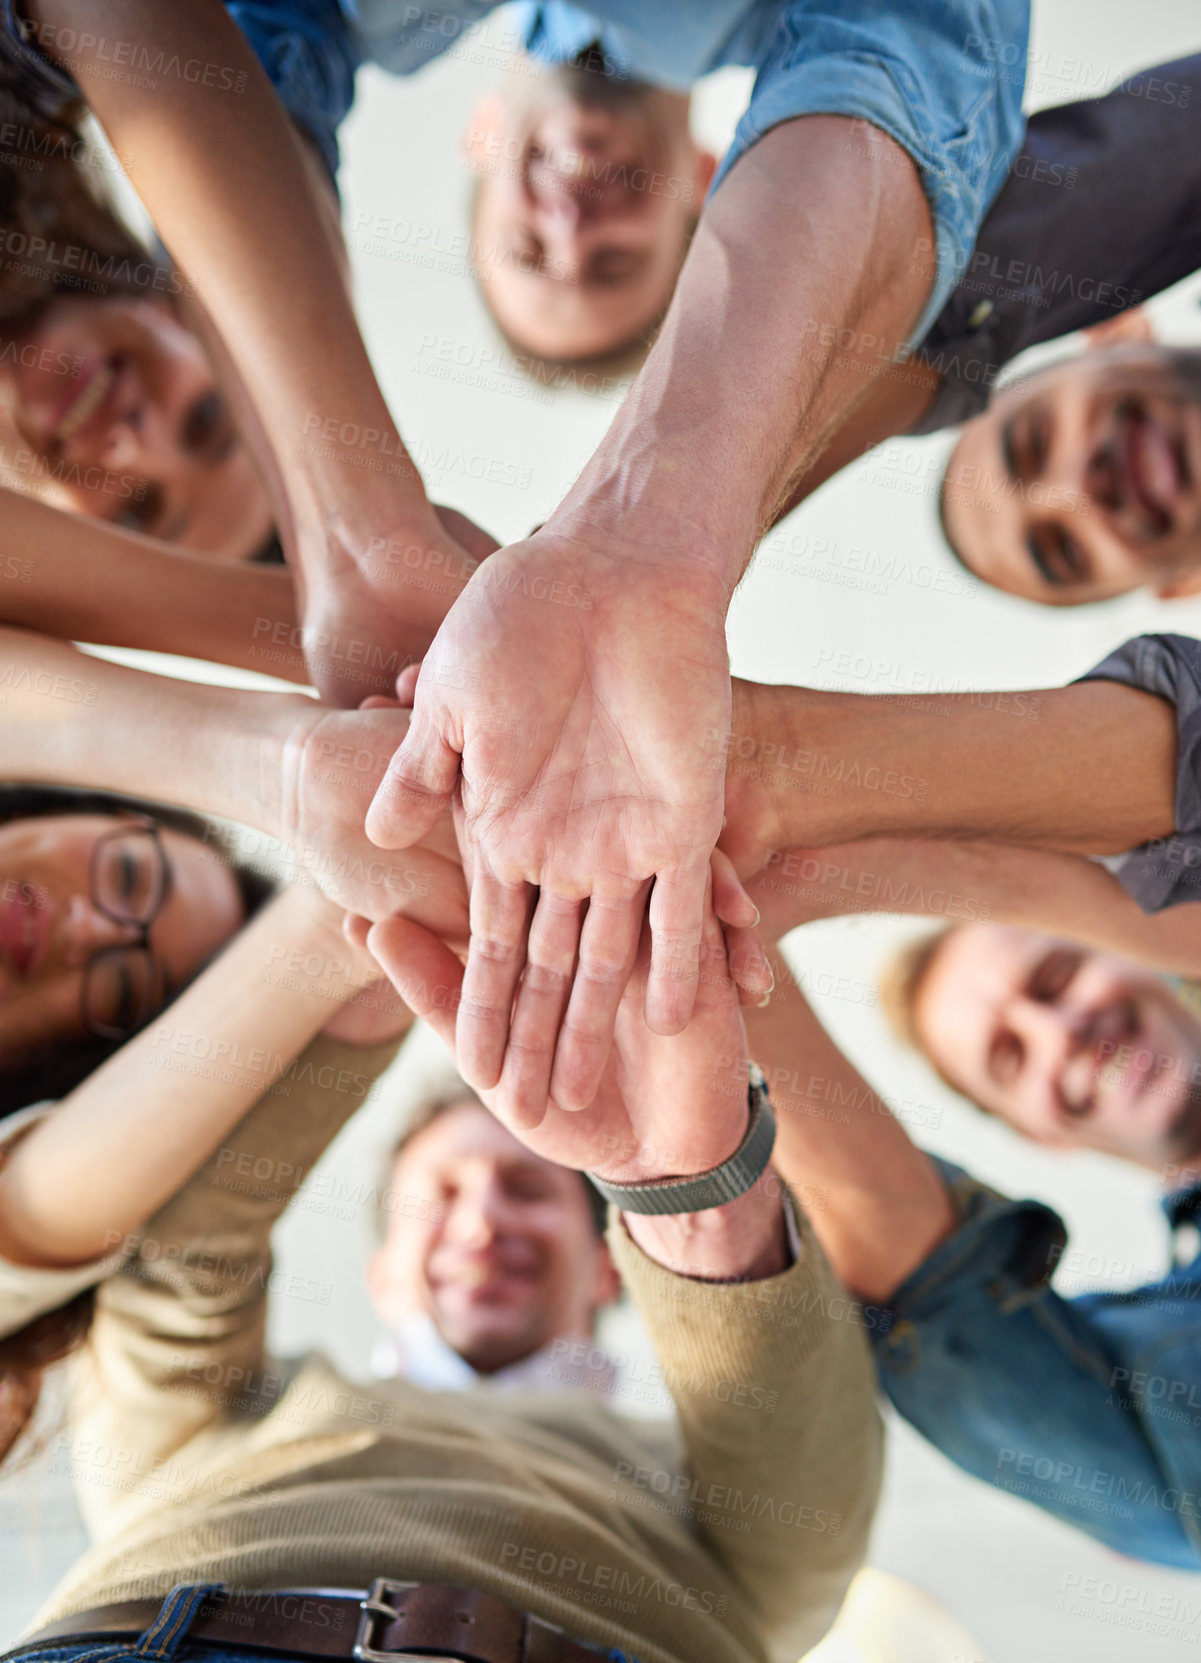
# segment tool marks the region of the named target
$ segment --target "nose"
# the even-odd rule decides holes
[[[490,1176],[483,1176],[460,1186],[444,1228],[445,1236],[460,1246],[476,1250],[486,1249],[499,1236],[503,1214],[503,1193],[497,1180]]]
[[[1047,447],[1040,473],[1040,482],[1046,493],[1045,502],[1040,507],[1051,515],[1078,513],[1082,497],[1088,495],[1090,478],[1099,447],[1090,444],[1083,412],[1061,404],[1054,413]]]
[[[552,271],[567,276],[578,270],[586,254],[585,244],[589,222],[585,207],[577,196],[570,192],[556,189],[537,196],[533,216],[535,232],[542,245],[544,264]]]
[[[1009,1012],[1009,1022],[1022,1041],[1028,1058],[1050,1085],[1055,1083],[1076,1047],[1076,1032],[1079,1025],[1062,1005],[1024,998],[1014,1002]]]
[[[1114,446],[1116,441],[1111,433],[1099,437],[1089,451],[1083,472],[1082,488],[1088,498],[1107,511],[1118,511],[1123,505],[1120,472]]]
[[[149,406],[142,405],[133,410],[125,412],[110,425],[101,442],[100,459],[111,472],[135,474],[139,477],[155,479],[164,471],[164,464],[169,464],[173,450],[163,423]]]
[[[140,939],[140,932],[135,925],[112,920],[98,910],[88,897],[78,895],[73,897],[62,918],[60,929],[60,944],[64,964],[71,968],[79,968],[98,952],[109,947],[136,944]]]

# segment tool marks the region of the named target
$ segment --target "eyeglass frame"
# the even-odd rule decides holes
[[[89,899],[97,911],[111,922],[134,927],[140,932],[138,940],[98,948],[89,958],[84,968],[81,990],[81,1022],[86,1031],[100,1038],[125,1040],[131,1037],[151,1012],[141,1013],[131,1028],[125,1029],[91,1019],[88,995],[95,965],[107,956],[134,951],[144,952],[157,972],[149,942],[149,932],[159,916],[171,889],[172,869],[163,843],[158,822],[150,816],[136,811],[130,811],[119,826],[100,834],[94,841],[89,860]],[[154,899],[145,916],[136,918],[115,911],[99,898],[99,862],[104,846],[128,835],[133,831],[149,835],[157,860],[157,886]]]

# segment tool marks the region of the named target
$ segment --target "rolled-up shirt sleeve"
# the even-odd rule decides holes
[[[1170,838],[1152,840],[1107,863],[1129,895],[1145,912],[1154,913],[1174,905],[1201,900],[1201,641],[1190,637],[1164,634],[1136,637],[1113,652],[1079,680],[1109,680],[1159,696],[1175,706],[1178,738],[1177,768],[1175,786],[1175,830]]]
[[[337,0],[226,0],[226,8],[256,55],[293,123],[314,142],[333,181],[339,167],[338,129],[353,104],[355,74],[361,60],[351,27]]]
[[[1027,0],[995,0],[969,7],[956,0],[917,6],[881,5],[878,0],[794,0],[785,7],[766,52],[758,58],[754,92],[715,182],[715,190],[743,154],[775,126],[804,115],[825,114],[861,119],[889,134],[910,156],[919,172],[932,214],[937,264],[935,283],[910,342],[922,341],[965,268],[982,219],[1000,188],[1023,133],[1022,100],[1029,19]]]

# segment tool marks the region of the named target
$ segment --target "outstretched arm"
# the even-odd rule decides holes
[[[625,1213],[610,1226],[614,1256],[650,1332],[678,1409],[693,1486],[713,1503],[698,1510],[697,1528],[716,1559],[732,1575],[781,1663],[813,1645],[829,1624],[862,1557],[879,1480],[879,1425],[872,1402],[873,1379],[864,1333],[812,1235],[808,1217],[796,1212],[803,1244],[796,1260],[787,1241],[782,1189],[771,1167],[751,1190],[731,1203],[693,1214],[654,1217]],[[705,933],[698,1008],[684,1034],[665,1038],[650,1032],[641,1013],[650,952],[646,940],[621,1008],[614,1054],[600,1094],[590,1110],[574,1115],[553,1106],[536,1128],[513,1123],[514,1134],[547,1158],[627,1184],[704,1171],[733,1153],[746,1128],[748,1048],[720,933],[710,924]],[[450,1045],[454,1039],[453,1005],[463,986],[460,965],[438,942],[406,921],[388,921],[371,930],[371,945],[412,1003]],[[742,1527],[722,1499],[734,1493],[764,1498]],[[616,1474],[619,1484],[639,1485],[633,1471]],[[726,1620],[736,1627],[747,1619],[732,1608]]]
[[[1125,1293],[1073,1302],[1038,1284],[1038,1270],[1048,1279],[1064,1247],[1062,1227],[1045,1206],[1006,1200],[963,1176],[952,1190],[873,1090],[826,1036],[780,959],[772,1006],[748,1014],[748,1033],[768,1075],[780,1122],[775,1161],[799,1194],[806,1183],[820,1187],[822,1204],[811,1207],[811,1222],[838,1274],[865,1301],[882,1384],[897,1409],[948,1457],[985,1482],[1023,1496],[1121,1552],[1196,1568],[1196,1548],[1178,1514],[1158,1501],[1167,1488],[1194,1482],[1195,1461],[1151,1434],[1127,1337],[1103,1308],[1129,1298]],[[1083,1505],[1081,1473],[1093,1491],[1118,1481],[1135,1503],[1120,1516]],[[1046,1469],[1050,1480],[1032,1486],[1022,1475]]]
[[[5,557],[0,569],[0,623],[99,645],[156,651],[207,660],[307,684],[309,677],[300,643],[293,576],[286,570],[250,564],[229,566],[111,526],[66,513],[15,492],[2,491],[0,501],[5,527]]]
[[[368,956],[352,947],[342,932],[343,913],[312,891],[294,887],[274,898],[160,1017],[118,1051],[17,1142],[0,1169],[0,1256],[14,1263],[46,1268],[78,1264],[109,1254],[187,1180],[291,1060],[378,972]],[[227,1067],[164,1067],[199,1042],[209,1055],[231,1059]]]
[[[1142,910],[1108,869],[1087,857],[1015,844],[911,838],[869,838],[846,844],[777,851],[747,888],[760,910],[765,931],[774,938],[810,920],[854,913],[893,913],[930,917],[948,924],[990,920],[1068,937],[1094,948],[1122,954],[1158,970],[1193,976],[1201,975],[1201,906],[1193,903],[1150,915]]]
[[[692,1010],[708,860],[721,827],[721,760],[730,707],[724,620],[733,591],[800,462],[806,465],[862,388],[861,367],[826,343],[826,328],[894,348],[917,319],[931,284],[930,220],[917,170],[891,138],[864,145],[861,123],[815,115],[779,125],[741,158],[702,216],[658,343],[602,444],[549,522],[529,540],[492,556],[455,604],[422,666],[410,732],[371,811],[370,834],[386,848],[410,843],[460,790],[474,850],[473,939],[459,1029],[459,1058],[469,1080],[527,1109],[548,1092],[582,1108],[596,1092],[607,1039],[648,905],[653,944],[647,1018],[663,1034],[679,1032]],[[511,1016],[524,1032],[523,1051],[538,1062],[518,1084],[506,1067]],[[523,969],[556,988],[529,1023]]]
[[[840,844],[864,837],[969,837],[1041,845],[1077,853],[1117,853],[1171,833],[1176,823],[1177,708],[1165,697],[1099,679],[1054,690],[938,695],[936,711],[929,695],[865,696],[736,681],[734,727],[726,749],[728,826],[721,843],[744,876],[760,870],[773,850]]]
[[[810,1221],[836,1273],[855,1294],[874,1303],[883,1303],[954,1227],[954,1214],[947,1190],[929,1158],[912,1143],[902,1125],[824,1031],[778,948],[771,956],[777,984],[768,1006],[746,1012],[747,1038],[767,1078],[777,1116],[776,1164],[781,1174],[800,1196],[815,1188],[820,1199],[810,1208]]]
[[[362,826],[366,805],[407,725],[408,713],[396,707],[348,711],[330,710],[303,694],[237,690],[152,675],[82,653],[70,645],[17,630],[0,629],[0,699],[6,712],[0,730],[0,780],[55,783],[118,791],[229,818],[266,834],[271,858],[293,862],[298,880],[320,888],[344,908],[376,918],[408,910],[461,945],[467,936],[466,892],[458,853],[448,819],[420,846],[397,856],[383,855],[367,841]]]

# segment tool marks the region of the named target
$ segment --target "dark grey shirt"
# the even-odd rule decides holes
[[[1186,636],[1164,634],[1137,637],[1117,649],[1080,680],[1105,679],[1155,694],[1175,705],[1178,735],[1178,753],[1175,795],[1175,830],[1172,836],[1147,843],[1109,864],[1125,889],[1145,912],[1154,912],[1185,902],[1201,900],[1201,641]]]
[[[1034,113],[1009,176],[981,228],[969,267],[919,351],[944,377],[930,407],[911,431],[924,434],[966,420],[982,411],[1001,367],[1027,348],[1099,322],[1138,303],[1201,268],[1201,54],[1142,71],[1102,98],[1079,101]]]

